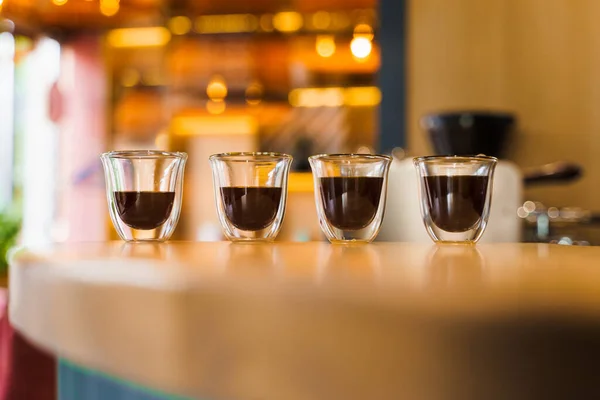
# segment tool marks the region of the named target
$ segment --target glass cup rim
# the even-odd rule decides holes
[[[365,162],[391,161],[392,157],[391,156],[376,154],[370,154],[348,153],[335,153],[333,154],[320,154],[314,155],[309,157],[309,161],[339,162],[353,160],[357,160]]]
[[[273,152],[228,152],[224,153],[212,154],[209,158],[210,161],[218,160],[225,161],[239,162],[258,161],[292,160],[293,158],[291,155],[283,153]],[[250,159],[250,157],[254,157],[254,160]]]
[[[469,156],[447,156],[449,155],[441,156],[435,155],[433,156],[427,156],[417,157],[413,158],[414,164],[427,163],[460,163],[465,164],[474,162],[483,163],[490,163],[495,164],[498,160],[496,157],[483,155]]]
[[[101,155],[101,158],[122,159],[165,159],[172,158],[183,159],[187,159],[187,153],[183,152],[171,152],[156,150],[124,150],[120,151],[114,151],[106,152]]]

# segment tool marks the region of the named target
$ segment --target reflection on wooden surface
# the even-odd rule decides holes
[[[210,278],[226,284],[243,285],[270,290],[279,285],[291,285],[309,292],[325,289],[340,290],[348,295],[364,293],[386,299],[394,303],[402,303],[405,295],[414,295],[425,304],[430,302],[443,307],[454,305],[475,309],[496,303],[506,305],[516,300],[534,299],[545,304],[559,304],[563,301],[590,305],[589,299],[600,304],[600,271],[597,267],[600,259],[600,248],[570,248],[553,245],[515,244],[499,244],[474,246],[395,243],[378,243],[350,246],[331,245],[324,242],[257,244],[170,242],[162,244],[141,244],[117,242],[79,244],[75,246],[58,244],[45,248],[18,251],[13,258],[13,274],[16,279],[32,265],[43,265],[44,274],[51,276],[60,269],[62,279],[77,281],[78,274],[87,269],[101,268],[96,265],[83,266],[89,260],[103,260],[119,263],[143,259],[156,261],[139,268],[151,275],[158,265],[167,278],[187,281],[192,289],[195,283]],[[128,275],[110,277],[112,282],[121,279],[121,284],[127,286]],[[475,296],[481,300],[474,305],[465,299]],[[445,298],[438,303],[431,297],[432,293]],[[56,266],[69,264],[68,274]],[[106,274],[113,274],[116,269],[105,269]]]

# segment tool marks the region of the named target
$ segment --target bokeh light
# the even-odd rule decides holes
[[[335,38],[331,35],[318,35],[316,41],[316,51],[320,56],[325,58],[330,57],[335,53],[336,49]]]
[[[372,50],[372,44],[370,40],[364,37],[356,37],[351,41],[350,48],[352,53],[355,58],[360,59],[366,59],[371,54]]]
[[[191,20],[185,16],[176,16],[169,19],[168,26],[171,32],[176,35],[185,35],[191,30],[192,24]]]
[[[303,19],[301,14],[297,12],[288,11],[286,12],[280,12],[276,14],[273,18],[273,26],[279,31],[288,33],[298,31],[302,27],[303,23]]]

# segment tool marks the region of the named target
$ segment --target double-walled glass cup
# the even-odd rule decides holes
[[[218,214],[225,236],[232,241],[273,241],[280,230],[286,207],[288,175],[292,160],[290,155],[277,153],[243,152],[235,153],[214,154],[210,157],[213,179],[215,198]]]
[[[115,151],[102,154],[101,158],[105,175],[107,197],[111,219],[118,234],[124,241],[164,241],[170,238],[178,222],[181,208],[184,170],[187,157],[186,153],[175,152],[145,151]]]
[[[379,155],[345,154],[313,155],[309,160],[313,173],[315,192],[315,200],[321,228],[329,241],[335,243],[368,242],[372,241],[379,231],[384,214],[386,197],[388,173],[391,161],[391,157]]]
[[[497,158],[485,156],[464,157],[460,156],[431,156],[414,159],[420,187],[422,216],[426,230],[434,242],[461,243],[476,243],[484,232],[490,212],[494,170],[497,162]]]

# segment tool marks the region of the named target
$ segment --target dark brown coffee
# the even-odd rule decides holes
[[[331,225],[340,230],[358,230],[367,227],[374,219],[378,209],[383,185],[383,178],[379,177],[326,177],[320,178],[321,186],[321,196],[325,214]]]
[[[275,218],[281,201],[282,191],[281,187],[221,187],[221,193],[225,214],[230,222],[238,229],[249,231],[256,231],[264,229],[273,223]]]
[[[174,192],[119,191],[114,193],[115,202],[120,219],[128,226],[135,229],[144,230],[149,230],[157,228],[166,222],[170,215],[172,210],[175,196]]]
[[[438,227],[449,232],[464,232],[475,227],[483,213],[487,193],[488,181],[488,176],[461,176],[426,176],[424,180],[427,196],[427,203],[432,221]]]

